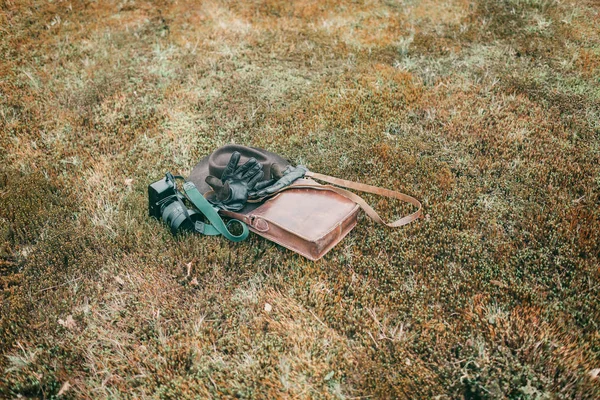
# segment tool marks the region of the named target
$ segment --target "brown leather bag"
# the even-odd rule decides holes
[[[400,227],[415,220],[421,216],[421,203],[413,197],[398,192],[315,173],[309,171],[304,179],[299,179],[290,186],[259,202],[250,202],[241,210],[236,212],[221,210],[219,214],[244,221],[253,232],[300,254],[313,261],[318,260],[345,237],[356,225],[359,211],[361,207],[372,220],[389,227]],[[220,177],[232,153],[238,150],[242,155],[241,164],[252,156],[262,163],[265,179],[269,179],[272,164],[289,165],[288,161],[275,154],[262,149],[236,145],[227,145],[219,149],[199,162],[188,179],[193,182],[204,196],[211,191],[204,181],[207,175]],[[393,198],[410,203],[417,207],[416,211],[392,223],[386,223],[379,216],[361,197],[341,187]],[[331,184],[325,185],[319,184],[316,179]]]
[[[357,222],[357,217],[360,207],[354,202],[334,192],[323,190],[317,190],[310,182],[311,187],[303,187],[303,183],[310,183],[306,180],[300,179],[289,188],[267,199],[259,206],[246,213],[222,211],[223,215],[244,221],[253,232],[300,254],[311,260],[318,260],[345,237],[354,227]]]

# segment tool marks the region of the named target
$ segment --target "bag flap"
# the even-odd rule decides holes
[[[357,211],[358,205],[345,197],[331,191],[308,188],[298,188],[284,191],[266,201],[259,207],[250,213],[253,227],[261,231],[261,219],[270,224],[274,224],[308,241],[314,242],[319,240],[335,229],[353,213]],[[268,225],[262,224],[266,229]]]

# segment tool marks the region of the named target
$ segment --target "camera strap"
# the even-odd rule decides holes
[[[216,209],[200,193],[196,187],[192,182],[188,181],[184,183],[183,188],[187,197],[202,214],[209,220],[211,224],[207,224],[197,221],[195,225],[195,230],[200,233],[206,235],[215,235],[220,234],[234,242],[244,241],[249,235],[249,230],[246,224],[241,221],[234,219],[231,220],[226,224],[219,215]],[[235,222],[238,223],[242,226],[242,233],[238,235],[232,234],[229,229],[230,225]]]

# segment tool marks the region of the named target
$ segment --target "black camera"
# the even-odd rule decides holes
[[[178,232],[183,231],[194,231],[196,221],[200,220],[201,214],[187,207],[184,202],[185,197],[177,188],[176,179],[183,179],[182,177],[174,176],[168,172],[163,179],[153,183],[148,187],[149,209],[149,215],[157,219],[161,219],[170,227],[171,231],[174,235]]]

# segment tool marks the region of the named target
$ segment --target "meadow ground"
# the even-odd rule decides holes
[[[600,398],[600,3],[596,0],[520,0],[214,1],[77,1],[1,0],[0,10],[0,397],[129,398],[505,398]],[[231,142],[259,146],[279,153],[318,172],[400,190],[424,200],[426,217],[402,229],[386,230],[361,217],[357,228],[321,261],[313,263],[257,236],[237,245],[217,237],[172,237],[166,227],[147,217],[146,187],[168,171],[187,175],[199,159],[221,145]],[[395,203],[370,197],[388,219],[408,210]]]

